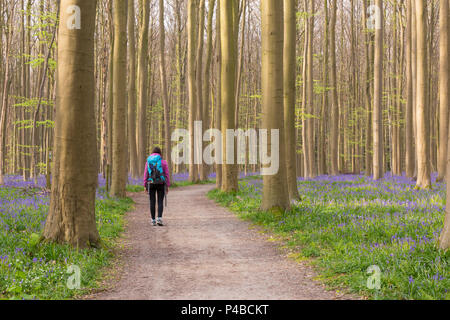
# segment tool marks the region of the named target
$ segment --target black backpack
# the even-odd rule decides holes
[[[163,185],[165,182],[165,180],[163,176],[159,170],[158,171],[157,167],[151,164],[150,163],[149,168],[150,174],[148,183],[151,185]]]

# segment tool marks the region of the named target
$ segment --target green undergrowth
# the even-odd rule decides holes
[[[280,215],[274,215],[261,210],[261,180],[252,180],[240,181],[240,191],[236,193],[226,193],[216,190],[210,192],[209,197],[234,212],[242,219],[263,227],[265,231],[270,233],[292,252],[291,257],[310,263],[317,271],[319,275],[318,279],[328,285],[329,288],[357,294],[368,299],[450,299],[450,253],[438,249],[436,243],[438,235],[443,223],[445,201],[443,187],[434,190],[418,191],[408,185],[389,181],[377,183],[361,178],[354,181],[299,181],[299,191],[303,200],[295,204],[290,211]],[[378,287],[376,278],[380,279]]]
[[[124,214],[132,209],[133,203],[131,199],[113,199],[100,192],[97,197],[96,204],[96,216],[97,226],[102,242],[101,247],[97,249],[78,250],[66,245],[47,243],[39,241],[48,211],[49,205],[48,195],[42,194],[24,194],[21,190],[12,188],[0,188],[0,223],[2,227],[0,231],[0,299],[70,299],[87,293],[92,289],[97,288],[105,267],[109,266],[114,256],[113,251],[117,245],[117,241],[124,229],[125,222]],[[78,269],[80,277],[80,287],[76,289]]]

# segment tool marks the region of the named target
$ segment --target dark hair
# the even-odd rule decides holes
[[[154,148],[152,153],[155,154],[163,155],[162,154],[162,152],[160,148],[158,147],[156,147]]]

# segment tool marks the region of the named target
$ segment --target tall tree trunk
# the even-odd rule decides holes
[[[449,6],[450,4],[448,0],[441,0],[441,18],[439,18],[447,21],[447,29],[443,29],[443,24],[446,24],[441,22],[441,37],[446,37],[447,53],[442,53],[445,57],[441,57],[441,61],[446,60],[443,64],[447,66],[445,70],[441,64],[441,69],[440,80],[443,82],[440,86],[441,90],[446,90],[447,93],[447,96],[450,88],[446,89],[443,83],[444,83],[447,82],[447,86],[449,86],[450,71],[449,60],[449,52],[448,43],[450,36],[449,13]],[[440,238],[439,245],[441,249],[448,250],[450,247],[450,206],[447,204],[445,219],[443,229]],[[448,152],[447,157],[447,173],[450,172],[450,152]],[[450,199],[450,185],[447,178],[447,199]],[[447,108],[449,104],[448,96],[440,103],[447,101]],[[441,97],[446,94],[445,92],[441,92]],[[441,41],[441,46],[443,43],[445,48],[445,41]],[[447,2],[447,4],[442,3],[443,2]]]
[[[107,16],[103,30],[105,34],[103,52],[104,50],[103,67],[103,85],[102,83],[103,88],[101,89],[103,94],[102,109],[101,111],[102,115],[101,137],[102,153],[102,171],[104,179],[108,179],[107,173],[109,173],[108,168],[109,133],[110,129],[108,125],[109,116],[108,114],[109,96],[108,92],[109,86],[108,82],[110,77],[110,73],[113,71],[109,69],[110,64],[111,54],[110,49],[111,43],[107,44],[107,29],[111,23],[107,4],[104,9]],[[107,191],[109,188],[108,184],[106,184]]]
[[[201,121],[202,123],[203,130],[205,130],[205,123],[203,117],[205,105],[205,101],[203,101],[203,82],[208,80],[203,78],[203,71],[204,37],[205,13],[205,0],[200,0],[199,12],[198,25],[197,48],[196,61],[196,93],[197,97],[196,116],[196,121]],[[206,181],[202,151],[203,141],[202,144],[196,145],[197,160],[199,158],[199,163],[198,167],[199,177],[200,181]]]
[[[310,145],[307,140],[308,139],[307,134],[308,122],[306,114],[307,114],[307,61],[307,57],[309,42],[309,37],[308,28],[309,30],[308,21],[309,21],[306,17],[304,20],[304,44],[303,53],[302,76],[302,83],[303,81],[302,90],[302,141],[303,159],[304,177],[308,177],[310,169],[309,166],[309,149]],[[305,12],[308,12],[308,0],[304,0],[304,8]]]
[[[133,178],[138,178],[141,173],[139,169],[137,156],[136,133],[136,77],[135,32],[135,10],[134,8],[135,0],[129,0],[128,3],[128,58],[129,67],[128,68],[129,72],[128,103],[128,141],[130,156],[130,172]]]
[[[449,14],[449,9],[450,1],[446,0],[441,0],[441,8],[440,19],[447,21],[447,27],[445,30],[443,25],[446,24],[441,22],[441,37],[447,38],[447,42],[444,40],[442,40],[441,45],[447,46],[447,53],[440,52],[445,56],[443,58],[441,55],[441,63],[444,62],[441,66],[440,75],[440,80],[444,83],[441,83],[440,90],[446,90],[448,96],[449,88],[444,87],[445,81],[449,87],[450,72],[449,61],[449,52],[448,43],[450,35]],[[450,249],[450,207],[448,204],[446,207],[446,212],[444,224],[442,232],[440,236],[439,244],[440,248],[446,250]],[[447,157],[447,173],[450,172],[450,152],[448,152]],[[447,199],[450,199],[450,185],[447,178]],[[447,102],[447,108],[449,104],[448,97],[447,96],[441,103]],[[443,95],[446,95],[445,91],[441,93],[441,100]],[[443,68],[443,65],[446,66],[446,69]],[[445,4],[442,2],[448,2]]]
[[[402,131],[403,124],[402,123],[402,119],[404,119],[405,114],[402,101],[402,93],[404,76],[403,72],[405,68],[405,62],[404,29],[402,25],[403,7],[402,5],[398,5],[398,16],[397,21],[399,32],[398,54],[399,64],[397,83],[396,95],[397,115],[397,138],[396,149],[397,165],[396,169],[397,175],[401,176],[403,173],[404,167],[402,159],[403,154],[404,138]]]
[[[370,49],[370,44],[372,40],[372,35],[371,31],[367,29],[367,13],[369,0],[363,0],[363,6],[364,10],[363,17],[363,27],[366,28],[364,32],[365,34],[365,56],[366,60],[365,81],[364,93],[366,112],[366,130],[365,153],[365,172],[366,176],[372,176],[372,165],[373,161],[372,156],[372,109],[371,86],[372,72],[371,64]]]
[[[339,162],[339,152],[338,148],[339,144],[339,111],[337,75],[336,66],[336,41],[335,36],[336,32],[337,4],[337,0],[333,0],[333,4],[331,13],[330,30],[330,53],[331,75],[331,80],[332,106],[330,124],[330,149],[331,175],[337,175],[339,172],[338,168]]]
[[[417,37],[416,14],[416,0],[411,0],[411,10],[412,14],[411,25],[412,49],[411,47],[412,70],[413,92],[413,122],[414,144],[414,173],[413,178],[417,179],[418,162],[417,151]]]
[[[320,133],[318,149],[318,160],[319,164],[318,170],[318,174],[322,175],[327,173],[326,140],[327,123],[329,116],[329,93],[328,89],[329,83],[329,51],[328,47],[329,43],[329,21],[328,4],[328,0],[324,0],[324,12],[325,18],[323,46],[324,46],[323,53],[323,75],[322,73],[323,81],[323,85],[322,83],[323,90],[321,111],[320,120]]]
[[[126,196],[127,173],[127,154],[126,131],[126,117],[127,113],[126,84],[122,79],[126,79],[127,67],[127,39],[126,35],[127,27],[127,3],[121,0],[114,0],[113,4],[114,6],[113,12],[114,16],[114,62],[113,71],[114,75],[113,90],[113,132],[112,161],[112,174],[110,195],[113,197],[119,197],[121,198]]]
[[[313,63],[314,41],[314,30],[315,0],[309,0],[308,25],[308,38],[307,65],[307,77],[306,81],[307,89],[307,113],[312,116],[315,112],[314,107],[314,67]],[[315,146],[314,131],[314,124],[315,122],[312,117],[308,117],[306,121],[307,125],[307,131],[306,129],[308,147],[309,151],[307,157],[309,158],[307,159],[309,166],[309,178],[314,178],[316,175]]]
[[[165,36],[164,13],[164,0],[159,0],[159,4],[160,12],[159,16],[160,20],[160,73],[162,89],[162,96],[164,111],[164,119],[165,141],[165,158],[169,166],[169,170],[170,180],[172,180],[171,149],[171,143],[170,112],[169,99],[168,95],[167,82],[166,72],[165,47]]]
[[[417,127],[417,147],[418,169],[418,174],[416,187],[423,189],[431,187],[431,183],[429,137],[429,120],[427,104],[427,85],[428,81],[427,62],[427,45],[426,41],[427,29],[427,0],[416,0],[416,17],[417,39],[417,99],[416,115]]]
[[[21,53],[23,54],[21,70],[21,93],[24,99],[27,97],[28,68],[26,56],[28,51],[28,45],[26,42],[27,33],[26,28],[27,28],[26,23],[27,10],[25,0],[21,0],[21,8],[23,11],[21,22],[22,26],[21,35]],[[18,145],[17,149],[18,155],[18,164],[20,169],[24,179],[25,177],[25,165],[23,148],[24,142],[24,129],[19,127],[18,132]],[[21,121],[25,120],[23,107],[19,112],[19,120]]]
[[[242,75],[243,71],[244,63],[244,50],[245,38],[246,16],[247,4],[247,0],[241,0],[242,8],[242,15],[241,34],[242,34],[241,38],[239,54],[238,70],[237,74],[236,95],[236,103],[235,122],[236,128],[239,128],[240,104]]]
[[[60,24],[58,43],[58,73],[57,78],[58,84],[55,144],[55,158],[50,208],[44,229],[43,236],[46,240],[69,244],[82,248],[98,245],[100,241],[95,219],[95,198],[97,182],[96,135],[95,112],[94,47],[94,37],[96,10],[96,0],[61,0]],[[73,5],[77,5],[81,10],[81,29],[68,30],[67,26],[72,13],[68,8]]]
[[[287,183],[290,200],[294,200],[299,198],[297,182],[296,157],[296,139],[295,124],[296,78],[296,32],[297,28],[296,23],[296,16],[297,0],[284,0],[284,60],[283,64],[284,72],[284,123],[286,147],[286,159]]]
[[[11,82],[10,75],[10,53],[11,41],[13,32],[13,28],[12,17],[10,17],[11,22],[9,26],[7,26],[6,47],[5,54],[6,58],[5,63],[5,68],[3,84],[2,93],[2,97],[0,115],[0,185],[4,184],[4,172],[5,166],[4,162],[5,158],[5,140],[6,134],[7,118],[9,91],[10,86]]]
[[[222,90],[221,77],[222,60],[221,39],[221,24],[220,22],[221,18],[220,8],[221,6],[219,2],[216,9],[216,42],[217,66],[216,70],[217,76],[216,102],[215,117],[215,129],[221,130],[221,97],[222,93],[221,88]],[[216,188],[220,190],[222,187],[222,164],[217,162],[215,167],[216,173]]]
[[[354,0],[351,0],[350,21],[350,47],[351,71],[349,87],[350,99],[349,100],[351,130],[350,147],[351,173],[359,173],[359,168],[357,168],[356,154],[357,152],[357,142],[358,138],[356,133],[357,121],[356,117],[357,109],[356,111],[357,97],[357,72],[356,67],[357,63],[356,56],[355,24],[354,20],[355,12]]]
[[[195,183],[199,181],[197,164],[195,162],[196,157],[195,154],[197,151],[195,147],[194,136],[195,138],[195,130],[194,123],[196,119],[196,112],[198,104],[197,98],[196,71],[196,30],[196,20],[197,0],[188,0],[187,4],[188,16],[187,26],[188,40],[188,56],[187,60],[188,66],[188,80],[189,102],[189,121],[190,143],[189,168],[189,181]]]
[[[150,7],[150,0],[141,0],[142,8],[142,13],[140,31],[140,36],[138,52],[138,70],[137,74],[138,80],[138,105],[137,116],[138,120],[137,122],[138,126],[137,131],[137,152],[139,171],[144,172],[147,155],[147,115],[148,93],[148,54],[147,56],[148,48],[149,27]]]
[[[25,73],[24,86],[25,98],[29,98],[31,94],[30,86],[31,72],[30,60],[31,54],[31,20],[32,0],[28,0],[26,9],[27,21],[27,28],[25,36],[25,53],[27,57],[23,58],[26,66]],[[27,154],[27,150],[23,147],[22,150],[22,164],[23,168],[22,173],[23,179],[24,181],[28,180],[30,174],[29,165],[29,158]],[[27,134],[27,129],[23,128],[22,131],[22,138],[21,142],[22,146],[25,146],[29,145],[29,134]],[[23,110],[23,121],[27,120],[27,113]]]
[[[232,152],[233,158],[229,159],[230,154],[227,153],[227,144],[234,146],[234,151],[236,150],[234,140],[236,139],[227,139],[226,130],[234,130],[236,126],[235,122],[236,84],[237,48],[237,32],[236,32],[238,20],[238,0],[220,0],[221,38],[222,57],[221,68],[221,83],[222,87],[221,92],[221,126],[223,137],[223,151],[222,180],[222,191],[227,192],[238,191],[238,185],[236,159],[236,152]]]
[[[283,25],[284,9],[284,3],[277,0],[267,0],[261,2],[262,30],[262,110],[263,117],[262,122],[262,129],[267,129],[271,137],[268,142],[268,149],[274,157],[277,147],[270,142],[272,137],[271,130],[279,130],[280,140],[274,143],[278,143],[279,155],[279,171],[275,174],[265,174],[263,177],[263,186],[262,209],[277,213],[283,212],[290,208],[289,195],[287,185],[285,150],[286,146],[284,138],[285,134],[283,129],[284,115],[284,110],[278,107],[283,104],[283,39],[284,29]]]
[[[176,129],[180,128],[182,124],[182,94],[183,96],[182,89],[182,36],[181,7],[181,0],[176,0],[175,3],[176,28],[177,33],[176,55],[176,115]],[[174,172],[179,173],[181,165],[175,165]]]
[[[390,146],[391,156],[390,162],[391,172],[394,175],[400,175],[398,171],[398,163],[399,161],[397,152],[398,142],[398,115],[399,111],[397,103],[397,83],[399,82],[398,78],[400,77],[398,70],[399,70],[398,57],[399,53],[397,44],[398,44],[398,29],[397,25],[398,15],[398,5],[396,1],[393,6],[394,11],[392,17],[392,23],[393,27],[392,31],[393,35],[392,50],[392,76],[389,82],[390,86],[390,93],[389,97],[391,101],[392,108],[391,115],[391,142]]]
[[[406,176],[410,178],[414,177],[415,158],[414,155],[414,130],[413,107],[414,109],[413,100],[413,79],[412,70],[413,66],[412,59],[412,17],[413,19],[411,4],[411,0],[407,0],[407,21],[406,44],[406,97],[407,95],[405,122],[406,127],[405,138],[405,152]]]
[[[440,181],[444,180],[446,176],[447,158],[447,151],[448,147],[447,143],[448,139],[448,128],[449,114],[448,109],[450,104],[449,93],[450,93],[449,64],[449,31],[449,0],[440,0],[440,61],[439,84],[440,100],[439,123],[439,145],[438,168],[438,176],[437,180]]]
[[[204,130],[211,128],[210,121],[209,112],[211,103],[210,102],[211,78],[211,68],[212,56],[213,42],[212,38],[213,34],[213,20],[215,4],[215,0],[210,0],[208,3],[207,35],[206,50],[206,57],[204,73],[203,80],[204,78],[203,95],[203,111],[202,117],[204,125]],[[201,173],[200,179],[204,181],[208,179],[209,171],[209,167],[205,164],[203,164],[203,169]]]
[[[107,138],[107,154],[106,177],[106,185],[107,191],[110,191],[111,183],[111,178],[112,174],[111,172],[112,162],[113,128],[113,103],[114,97],[113,92],[114,78],[114,74],[113,70],[114,66],[114,32],[113,9],[113,0],[108,0],[108,8],[110,35],[110,51],[108,64],[109,74],[108,79],[108,93],[107,128],[108,135]]]
[[[374,180],[378,180],[384,177],[383,160],[383,125],[382,110],[383,106],[382,102],[383,88],[383,46],[384,30],[383,26],[384,22],[383,13],[383,0],[376,0],[375,2],[378,12],[380,21],[377,23],[375,35],[375,55],[374,70],[375,74],[374,79],[374,100],[373,123],[373,171]]]

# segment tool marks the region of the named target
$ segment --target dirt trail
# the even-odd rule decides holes
[[[165,209],[165,227],[154,227],[150,225],[148,197],[145,193],[132,195],[136,205],[135,210],[127,214],[128,224],[122,258],[124,264],[120,279],[107,290],[90,297],[92,299],[127,299],[207,300],[212,299],[235,300],[286,299],[292,300],[315,299],[346,299],[348,296],[339,296],[334,292],[326,291],[322,285],[312,279],[315,275],[311,269],[286,258],[276,244],[267,241],[265,236],[252,228],[250,224],[240,220],[227,210],[218,206],[205,195],[213,186],[203,185],[170,190],[168,201],[169,207]]]

